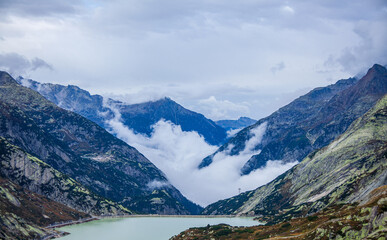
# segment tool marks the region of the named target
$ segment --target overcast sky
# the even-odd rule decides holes
[[[265,116],[311,88],[328,85],[341,78],[346,78],[363,72],[375,63],[387,64],[387,0],[316,1],[244,0],[239,1],[203,0],[101,0],[97,1],[55,0],[0,0],[0,68],[38,81],[77,85],[93,93],[103,94],[133,102],[138,102],[168,96],[188,108],[200,112],[213,119],[236,118],[243,115],[258,119]]]

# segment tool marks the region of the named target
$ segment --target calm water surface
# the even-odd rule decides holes
[[[259,225],[260,223],[250,218],[207,218],[189,217],[185,218],[179,217],[132,217],[128,218],[106,219],[68,226],[60,228],[58,230],[68,232],[72,234],[59,239],[62,240],[82,240],[86,239],[101,240],[166,240],[173,236],[191,227],[204,227],[208,224],[212,225],[216,224],[225,223],[234,226],[250,226]]]

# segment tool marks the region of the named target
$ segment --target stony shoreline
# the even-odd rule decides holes
[[[61,228],[61,227],[84,223],[103,219],[125,218],[148,217],[155,217],[166,218],[170,217],[177,218],[230,218],[239,217],[241,216],[231,215],[169,215],[149,214],[135,214],[131,215],[119,215],[99,216],[95,216],[90,218],[75,220],[77,221],[71,221],[51,224],[45,227],[46,229],[50,229],[56,232],[45,236],[40,239],[42,240],[46,240],[58,238],[68,235],[70,233],[58,230],[55,228]]]

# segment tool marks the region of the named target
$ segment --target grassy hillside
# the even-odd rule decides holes
[[[243,193],[237,196],[211,204],[202,212],[206,214],[218,214],[259,215],[260,219],[274,223],[292,218],[296,216],[304,216],[318,211],[334,204],[351,203],[365,201],[368,195],[373,189],[386,184],[387,168],[387,96],[385,96],[369,111],[363,116],[355,121],[346,132],[327,146],[311,154],[300,163],[269,183],[253,191]]]

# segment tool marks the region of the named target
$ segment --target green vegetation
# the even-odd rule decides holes
[[[299,218],[294,218],[288,221],[268,226],[240,227],[231,227],[227,225],[219,225],[202,228],[192,228],[181,233],[177,236],[171,238],[171,240],[195,240],[213,239],[217,240],[252,239],[289,239],[293,240],[336,239],[349,239],[353,240],[368,239],[384,239],[387,233],[387,218],[382,216],[386,213],[382,209],[386,208],[387,190],[387,186],[385,185],[374,190],[367,196],[369,200],[362,205],[350,204],[332,205],[312,216]]]
[[[375,188],[382,185],[387,167],[387,96],[385,96],[367,113],[352,124],[346,132],[326,147],[314,152],[300,163],[268,184],[248,193],[244,193],[232,198],[216,202],[205,209],[203,213],[232,214],[249,214],[253,211],[255,215],[259,215],[259,220],[273,224],[284,221],[297,216],[305,216],[335,204],[353,202],[361,200],[361,196]]]

